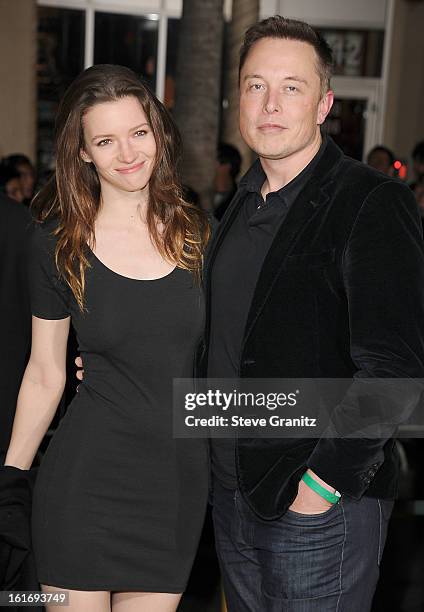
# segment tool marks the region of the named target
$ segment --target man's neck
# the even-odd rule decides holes
[[[322,138],[319,131],[316,138],[308,146],[292,155],[285,158],[275,160],[264,158],[260,158],[261,165],[266,175],[266,179],[262,188],[262,196],[265,198],[268,193],[277,191],[281,189],[295,178],[309,164],[319,151],[322,142]]]

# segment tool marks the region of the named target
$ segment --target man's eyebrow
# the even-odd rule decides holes
[[[287,76],[289,77],[285,77],[284,80],[289,81],[294,81],[306,84],[308,84],[308,81],[305,79],[301,77],[297,76]]]
[[[244,76],[243,81],[245,81],[252,78],[263,79],[265,78],[261,75],[257,74],[247,74],[249,75],[245,75],[245,78]]]
[[[144,122],[128,130],[130,132],[135,131],[145,126],[149,126],[148,122]],[[113,134],[101,134],[94,136],[91,140],[93,141],[100,138],[109,138],[113,136]]]
[[[303,83],[307,85],[308,83],[309,82],[305,79],[299,76],[294,75],[292,76],[288,76],[283,79],[285,81],[293,81]],[[260,79],[264,79],[266,78],[259,74],[247,74],[243,79],[243,81],[254,78]]]

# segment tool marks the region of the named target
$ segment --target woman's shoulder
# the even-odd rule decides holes
[[[59,225],[59,222],[57,218],[50,218],[44,221],[40,221],[33,217],[31,223],[31,245],[33,250],[40,251],[40,250],[50,255],[54,253],[57,242],[57,236],[56,232]]]
[[[50,217],[42,221],[33,216],[31,221],[31,225],[33,230],[37,235],[46,239],[50,239],[55,240],[57,231],[60,222],[57,217]]]

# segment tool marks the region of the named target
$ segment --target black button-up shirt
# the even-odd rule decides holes
[[[239,372],[243,337],[249,309],[264,260],[273,241],[290,208],[310,178],[313,171],[326,146],[326,142],[323,138],[323,142],[315,157],[293,180],[278,191],[268,193],[264,202],[260,191],[266,179],[260,160],[256,161],[240,182],[239,189],[247,190],[245,200],[227,233],[214,262],[211,280],[211,328],[208,361],[208,378],[238,378]],[[233,488],[237,486],[235,463],[234,441],[226,439],[213,439],[211,444],[212,470],[225,486]]]

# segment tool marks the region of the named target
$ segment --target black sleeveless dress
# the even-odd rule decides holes
[[[81,313],[68,287],[58,276],[54,263],[54,240],[49,227],[35,227],[32,240],[30,274],[32,314],[43,319],[60,319],[71,316],[84,364],[84,380],[54,435],[41,465],[34,492],[33,513],[33,542],[39,581],[43,584],[79,590],[137,591],[178,593],[184,590],[191,568],[204,518],[208,485],[207,447],[204,440],[173,439],[172,430],[172,378],[192,376],[194,350],[201,332],[204,312],[200,289],[189,272],[176,268],[165,277],[149,281],[129,279],[110,270],[89,252],[90,267],[86,274],[85,304],[87,312]]]

